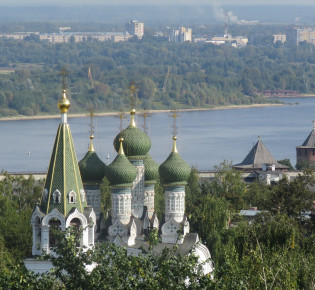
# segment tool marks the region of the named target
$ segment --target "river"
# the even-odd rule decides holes
[[[181,112],[177,122],[178,126],[178,150],[182,157],[190,164],[201,170],[207,170],[212,169],[224,160],[228,160],[235,164],[242,161],[260,136],[262,141],[277,160],[287,158],[295,165],[296,161],[296,152],[295,147],[301,145],[313,128],[312,120],[315,119],[315,98],[281,98],[281,100],[291,105],[236,109],[201,111]],[[60,121],[59,119],[42,120],[0,121],[0,168],[9,172],[32,171],[43,171],[47,170],[58,125]],[[159,164],[166,159],[172,148],[172,120],[169,113],[154,113],[147,119],[148,127],[148,133],[152,141],[151,155]],[[95,150],[101,159],[106,163],[111,162],[116,154],[113,148],[113,139],[119,131],[119,119],[114,116],[95,117],[95,137],[94,144]],[[83,157],[88,148],[89,138],[89,118],[69,118],[68,121],[70,125],[77,154],[79,160]],[[138,127],[142,127],[143,120],[138,116],[136,120]],[[126,118],[123,123],[124,129],[128,124],[130,119]]]

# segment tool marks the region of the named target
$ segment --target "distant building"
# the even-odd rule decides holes
[[[31,35],[39,35],[39,32],[16,32],[14,33],[0,33],[0,38],[8,38],[18,40],[24,40],[25,37],[29,37]]]
[[[309,162],[311,163],[315,162],[315,123],[313,129],[310,133],[304,142],[301,146],[297,146],[296,149],[297,163],[298,163],[304,160]]]
[[[191,28],[187,28],[183,26],[181,26],[177,29],[172,30],[170,37],[170,42],[176,42],[180,43],[187,42],[192,42],[192,30]]]
[[[262,142],[260,138],[259,139],[242,162],[238,164],[232,166],[233,168],[249,172],[254,171],[276,171],[274,170],[284,171],[288,170],[288,167],[284,165],[278,163],[274,158],[269,151]]]
[[[294,27],[287,30],[286,39],[288,43],[293,44],[297,44],[297,45],[301,42],[305,41],[314,45],[315,45],[315,27],[301,28]]]
[[[240,36],[232,37],[232,35],[228,34],[221,36],[216,36],[212,37],[209,41],[206,42],[211,43],[216,45],[229,44],[235,47],[241,47],[246,46],[248,42],[248,38],[243,36]]]
[[[204,43],[208,42],[209,39],[206,37],[200,36],[202,37],[194,37],[194,38],[193,42],[196,43]]]
[[[273,42],[275,43],[279,41],[279,42],[284,43],[286,42],[286,35],[284,34],[273,34],[273,38],[274,38]]]
[[[131,37],[130,33],[116,32],[72,32],[50,33],[43,33],[41,34],[37,32],[20,32],[22,33],[0,34],[0,38],[11,38],[17,40],[22,40],[26,37],[29,37],[30,35],[34,35],[38,36],[40,40],[48,42],[52,44],[63,43],[68,43],[72,41],[76,42],[91,41],[98,41],[102,42],[109,41],[117,42],[124,41],[128,41]]]
[[[142,23],[137,20],[132,20],[127,23],[127,30],[130,34],[130,35],[134,36],[134,35],[138,37],[140,40],[143,37],[144,33],[144,23]]]

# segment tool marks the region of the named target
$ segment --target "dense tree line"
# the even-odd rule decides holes
[[[311,94],[315,94],[315,61],[314,46],[305,43],[291,47],[275,44],[249,46],[238,49],[231,47],[189,43],[180,44],[170,43],[149,36],[142,39],[121,43],[89,41],[78,43],[58,44],[52,45],[31,37],[23,41],[17,41],[9,39],[0,39],[0,68],[4,72],[15,71],[12,73],[0,74],[0,115],[13,115],[17,114],[30,115],[57,112],[55,103],[60,93],[60,78],[57,74],[65,64],[69,71],[68,84],[73,106],[72,112],[84,112],[92,103],[99,111],[114,110],[124,110],[130,107],[128,88],[130,81],[135,80],[139,86],[137,106],[147,109],[203,107],[208,108],[219,105],[236,104],[246,104],[267,102],[266,99],[253,92],[259,90],[267,90],[286,89]],[[88,69],[91,68],[93,83],[88,78]]]

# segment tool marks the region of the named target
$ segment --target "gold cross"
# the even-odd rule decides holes
[[[61,72],[57,74],[61,76],[62,76],[62,85],[63,89],[66,89],[66,76],[69,75],[69,72],[67,71],[65,66],[64,66],[61,71]]]

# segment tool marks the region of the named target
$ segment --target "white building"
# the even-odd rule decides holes
[[[183,26],[181,26],[177,29],[172,30],[170,37],[170,42],[180,42],[178,43],[187,42],[192,42],[192,30],[191,28],[187,28]]]
[[[144,23],[140,22],[137,20],[132,20],[127,23],[127,30],[129,33],[129,34],[133,36],[134,35],[138,37],[138,39],[141,39],[143,37],[144,33]]]

